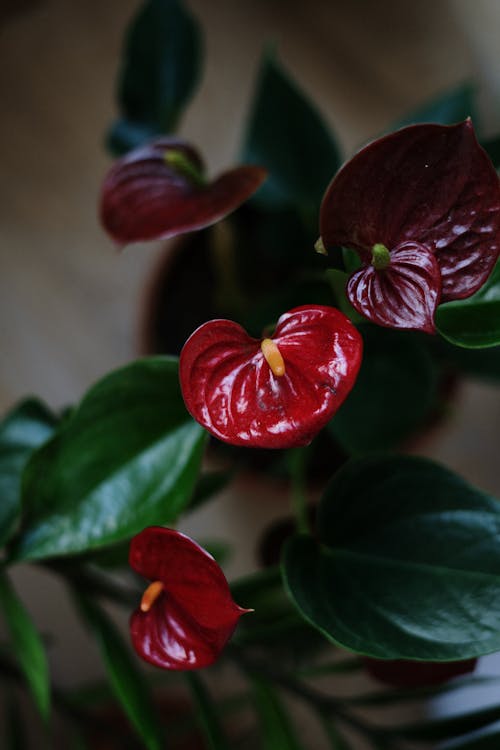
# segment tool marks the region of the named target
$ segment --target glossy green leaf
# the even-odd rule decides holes
[[[270,683],[260,679],[252,678],[254,699],[261,726],[262,750],[301,750],[302,746],[296,734],[289,716],[282,702]]]
[[[348,452],[355,454],[373,450],[392,449],[419,430],[425,423],[437,400],[437,373],[429,351],[418,338],[401,332],[370,325],[364,325],[360,327],[364,343],[363,361],[354,388],[329,425],[332,434]]]
[[[76,596],[77,605],[84,619],[96,638],[113,692],[140,737],[148,750],[161,750],[165,748],[163,732],[154,708],[147,684],[142,674],[137,668],[131,654],[118,630],[103,610],[90,599],[82,596]]]
[[[14,552],[16,559],[33,559],[81,552],[127,539],[149,525],[173,523],[189,501],[197,478],[205,437],[204,431],[187,413],[181,395],[177,372],[177,360],[166,357],[155,357],[135,362],[110,374],[90,389],[78,408],[53,438],[32,456],[26,468],[23,485],[24,517],[22,532]]]
[[[44,719],[48,719],[50,711],[50,681],[48,665],[45,650],[40,637],[24,605],[18,597],[6,575],[0,574],[0,606],[9,632],[13,650],[26,679],[38,709]]]
[[[319,509],[318,532],[321,543],[307,536],[299,536],[289,541],[285,550],[284,577],[289,594],[303,615],[329,639],[353,651],[380,658],[440,661],[463,659],[500,650],[500,588],[500,506],[497,500],[477,490],[452,472],[430,461],[421,458],[375,455],[350,462],[339,471],[327,489]]]
[[[196,705],[198,722],[204,734],[207,744],[208,750],[229,750],[229,746],[219,719],[218,711],[207,688],[199,676],[195,672],[186,673],[186,678],[190,688],[192,696]]]
[[[266,53],[262,61],[243,151],[243,161],[258,164],[268,169],[269,177],[257,194],[255,200],[271,208],[281,208],[291,205],[300,206],[302,211],[315,220],[324,190],[341,164],[338,148],[328,128],[315,108],[291,79],[272,54]]]
[[[202,52],[200,31],[197,23],[181,0],[146,0],[133,20],[127,32],[118,84],[118,104],[123,118],[113,128],[110,141],[123,152],[156,134],[162,134],[174,131],[183,110],[195,90],[200,74]]]
[[[11,534],[17,524],[21,511],[21,476],[29,457],[34,450],[50,438],[54,431],[57,420],[44,404],[34,399],[29,399],[20,403],[8,414],[0,425],[0,547],[4,544]]]
[[[471,116],[476,123],[475,104],[475,89],[472,85],[465,83],[446,91],[427,102],[411,113],[402,118],[396,123],[395,128],[420,123],[436,123],[446,125],[461,122]]]
[[[500,263],[497,263],[490,277],[480,290],[468,298],[447,303],[439,306],[436,315],[436,325],[439,332],[445,339],[457,346],[469,348],[477,348],[492,347],[500,345]]]
[[[500,169],[500,135],[498,135],[489,139],[482,139],[480,142],[481,146],[485,149],[493,163],[496,169]]]

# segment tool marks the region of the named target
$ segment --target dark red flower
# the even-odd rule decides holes
[[[195,149],[182,141],[164,137],[133,150],[115,163],[104,180],[101,194],[100,213],[103,226],[115,241],[120,244],[166,238],[209,226],[233,211],[256,191],[266,177],[266,171],[257,166],[240,166],[224,173],[211,183],[205,180],[203,162]]]
[[[295,308],[280,317],[273,337],[260,340],[251,337],[236,323],[225,320],[213,320],[202,325],[189,338],[180,354],[180,381],[185,403],[192,416],[214,436],[230,444],[268,448],[286,448],[308,444],[341,405],[354,384],[361,363],[362,338],[345,315],[332,307],[309,305]]]
[[[211,555],[188,537],[177,531],[161,527],[148,527],[132,539],[129,558],[130,565],[137,573],[151,581],[144,594],[140,606],[131,616],[130,627],[132,642],[136,651],[142,658],[156,666],[172,670],[194,670],[210,665],[217,659],[234,630],[241,615],[249,611],[241,608],[232,601],[229,587],[222,571]]]
[[[369,674],[376,679],[392,686],[405,688],[428,687],[441,684],[456,677],[474,672],[477,662],[475,658],[466,660],[449,662],[421,662],[405,660],[380,660],[364,656],[363,661]]]
[[[500,252],[500,183],[494,168],[485,152],[477,143],[471,120],[452,126],[427,124],[408,127],[375,141],[362,150],[341,169],[328,188],[321,205],[320,224],[321,237],[325,247],[342,246],[354,249],[360,256],[363,266],[349,278],[347,293],[352,304],[360,313],[377,324],[388,327],[418,329],[431,333],[435,331],[434,314],[438,303],[470,296],[483,285],[493,268]]]

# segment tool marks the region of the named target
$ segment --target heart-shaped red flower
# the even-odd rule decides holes
[[[500,252],[500,182],[492,163],[477,142],[471,120],[452,126],[428,124],[411,126],[375,141],[362,150],[341,169],[326,191],[321,207],[320,232],[325,247],[344,246],[356,250],[362,261],[362,267],[349,281],[347,291],[351,303],[363,315],[382,326],[435,331],[434,314],[438,303],[468,297],[483,285],[493,268]]]
[[[270,448],[286,448],[308,444],[339,408],[354,384],[361,363],[362,337],[346,316],[334,308],[316,305],[307,305],[295,308],[281,316],[272,339],[259,340],[249,336],[240,325],[228,320],[213,320],[202,325],[189,338],[180,354],[180,382],[185,403],[192,416],[213,435],[223,441],[236,445]]]
[[[166,238],[207,227],[233,211],[253,194],[265,179],[266,173],[262,168],[254,166],[240,166],[224,173],[212,182],[205,182],[203,162],[194,148],[180,140],[164,137],[133,150],[115,163],[104,180],[101,194],[100,213],[103,226],[115,241],[120,244]]]
[[[131,638],[135,649],[142,658],[156,666],[171,670],[194,670],[210,665],[217,659],[233,632],[241,615],[249,611],[241,608],[232,601],[229,587],[222,571],[211,555],[188,537],[177,531],[161,527],[148,527],[132,539],[129,558],[130,565],[137,573],[152,582],[145,591],[140,607],[131,615],[130,626]]]

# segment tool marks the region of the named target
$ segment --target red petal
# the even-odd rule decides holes
[[[341,245],[357,249],[365,263],[369,262],[373,245],[382,242],[390,251],[407,240],[422,243],[437,256],[442,276],[443,301],[469,296],[483,284],[491,271],[500,252],[500,183],[493,166],[483,149],[477,143],[471,121],[452,126],[417,125],[406,128],[371,143],[346,164],[329,186],[322,203],[320,220],[321,236],[326,247]]]
[[[142,576],[148,579],[161,581],[165,588],[148,612],[137,610],[131,615],[130,628],[133,645],[140,656],[150,663],[163,668],[181,670],[196,669],[207,666],[215,661],[233,632],[241,615],[246,611],[237,606],[232,599],[228,584],[222,571],[213,558],[190,538],[176,531],[160,527],[149,527],[132,539],[129,559],[131,567]]]
[[[200,171],[203,165],[196,151],[183,142],[164,137],[134,150],[116,162],[106,177],[102,188],[100,212],[103,226],[116,242],[123,244],[133,242],[167,238],[179,234],[204,228],[216,222],[234,210],[254,193],[266,177],[265,171],[259,167],[247,166],[238,167],[223,174],[210,184],[199,186],[168,164],[164,158],[167,151],[181,151]]]
[[[455,677],[473,672],[477,663],[477,659],[471,659],[460,661],[439,663],[435,662],[419,662],[404,660],[380,660],[364,656],[363,661],[370,675],[384,683],[397,687],[424,687],[441,684]]]
[[[353,386],[361,363],[362,339],[347,317],[334,308],[312,305],[295,308],[281,316],[273,338],[285,362],[285,375],[274,376],[262,353],[259,340],[252,338],[236,323],[224,320],[213,320],[199,327],[187,341],[180,355],[180,380],[186,406],[194,418],[216,437],[231,444],[270,448],[284,448],[308,444],[340,406]]]
[[[382,270],[377,270],[371,265],[363,268],[352,275],[348,281],[347,292],[349,299],[356,310],[373,322],[384,327],[421,330],[428,333],[435,333],[434,314],[439,301],[441,288],[441,278],[438,264],[435,256],[420,244],[407,242],[392,251],[390,265]]]

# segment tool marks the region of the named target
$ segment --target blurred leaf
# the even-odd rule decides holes
[[[27,399],[19,404],[8,414],[0,425],[0,546],[4,545],[17,524],[21,511],[21,477],[25,466],[32,452],[50,438],[54,431],[57,421],[56,417],[50,412],[44,404],[34,399]]]
[[[486,283],[472,296],[464,299],[446,303],[438,307],[436,315],[436,325],[439,332],[443,337],[453,344],[468,348],[475,348],[492,347],[500,345],[500,262],[498,262]]]
[[[108,375],[91,388],[73,415],[62,427],[55,437],[34,454],[26,467],[23,484],[24,516],[21,535],[14,550],[16,559],[34,559],[80,552],[128,539],[148,525],[173,523],[189,501],[196,481],[206,434],[187,412],[180,392],[176,360],[168,357],[152,357],[131,364]]]
[[[161,750],[165,747],[161,725],[156,714],[146,682],[142,674],[137,668],[128,649],[125,644],[119,631],[105,613],[91,599],[78,595],[73,591],[80,612],[97,641],[113,692],[148,750]]]
[[[476,125],[477,120],[475,108],[475,88],[468,82],[448,90],[435,97],[398,121],[392,129],[419,123],[436,123],[446,125],[461,122],[471,116]]]
[[[331,717],[320,714],[320,719],[325,733],[329,741],[331,750],[355,750],[339,732],[332,721]]]
[[[369,451],[395,448],[404,440],[423,427],[437,401],[437,373],[428,349],[416,338],[409,336],[407,332],[401,332],[367,324],[360,327],[364,342],[363,360],[357,380],[349,396],[327,427],[345,449],[354,454]]]
[[[497,382],[500,378],[500,346],[486,348],[484,349],[467,349],[453,345],[445,340],[441,338],[436,337],[431,350],[445,365],[449,369],[453,372],[457,372],[474,379],[489,382]]]
[[[337,474],[327,489],[319,509],[318,532],[322,544],[307,536],[298,536],[287,543],[284,559],[284,577],[290,596],[305,618],[319,629],[327,638],[348,649],[378,658],[448,661],[470,658],[500,649],[500,632],[497,626],[500,616],[500,545],[500,506],[497,500],[472,487],[452,472],[430,461],[421,458],[374,455],[349,462]]]
[[[186,672],[186,678],[190,688],[197,710],[197,718],[200,726],[203,731],[209,750],[229,750],[229,746],[220,723],[219,718],[218,710],[213,701],[210,694],[200,677],[195,672]]]
[[[439,745],[439,750],[497,750],[500,746],[500,723],[496,721],[493,725],[477,730],[466,735],[443,743]]]
[[[196,483],[192,497],[185,511],[190,512],[198,508],[211,499],[215,495],[225,489],[233,477],[232,472],[222,471],[214,471],[210,472],[201,473]]]
[[[302,746],[297,737],[290,718],[276,692],[269,683],[254,677],[252,681],[255,704],[260,719],[261,727],[262,746],[263,750],[301,750]]]
[[[42,717],[47,720],[50,713],[50,681],[48,665],[44,647],[40,637],[26,609],[14,590],[9,580],[5,574],[0,574],[0,604],[10,635],[13,650],[29,686],[38,709]]]
[[[365,693],[361,693],[345,699],[349,705],[373,706],[383,706],[427,699],[466,688],[476,688],[482,686],[490,686],[494,683],[499,683],[499,678],[487,676],[475,676],[468,678],[454,679],[446,683],[427,687],[402,688],[388,689]]]
[[[487,139],[482,139],[479,144],[485,149],[497,170],[500,166],[500,135]]]
[[[312,222],[315,222],[323,193],[340,165],[340,158],[337,145],[318,112],[287,74],[272,54],[266,53],[262,61],[243,151],[243,161],[258,164],[268,169],[269,177],[253,200],[270,208],[283,208],[291,205],[300,206]]]
[[[4,746],[5,750],[28,750],[29,746],[25,731],[25,722],[21,715],[19,707],[13,695],[9,694],[6,699],[5,722],[5,741]]]
[[[405,739],[426,742],[431,742],[459,736],[486,726],[500,719],[500,704],[448,716],[443,716],[435,719],[421,720],[417,723],[392,727],[386,734],[395,735]],[[452,745],[451,747],[463,747],[460,745]]]
[[[169,133],[175,130],[181,113],[192,95],[198,82],[201,65],[201,38],[199,28],[189,11],[180,0],[146,0],[131,23],[127,33],[118,85],[118,102],[120,111],[123,116],[112,128],[108,143],[116,153],[122,153],[150,139],[151,135]]]
[[[216,561],[220,566],[224,566],[231,559],[233,551],[231,545],[225,541],[210,539],[204,539],[197,541]]]

